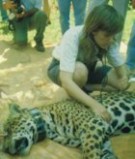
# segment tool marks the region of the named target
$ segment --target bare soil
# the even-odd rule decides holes
[[[14,102],[18,104],[22,107],[31,107],[43,105],[60,100],[68,97],[64,90],[58,87],[54,84],[48,79],[46,71],[47,71],[48,64],[51,60],[51,54],[53,46],[46,45],[46,53],[41,53],[37,52],[32,46],[28,46],[27,48],[23,49],[15,49],[12,44],[7,41],[0,40],[0,45],[0,113],[1,111],[0,120],[0,124],[4,121],[8,114],[8,103]],[[68,148],[64,146],[60,145],[49,140],[45,140],[45,141],[38,143],[33,146],[31,151],[29,155],[24,157],[14,156],[13,157],[1,152],[0,153],[0,159],[44,159],[81,159],[81,155],[79,150],[75,149]],[[135,159],[135,135],[128,135],[112,138],[113,146],[116,152],[120,159]],[[133,83],[129,90],[134,92],[135,86]]]

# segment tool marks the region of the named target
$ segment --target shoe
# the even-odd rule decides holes
[[[41,43],[37,43],[35,47],[36,50],[40,52],[45,52],[45,48],[43,44]]]
[[[42,39],[38,39],[38,41],[35,36],[34,39],[34,40],[36,44],[35,49],[40,52],[44,52],[45,50],[45,48],[43,44]]]
[[[43,44],[42,40],[37,40],[35,37],[34,39],[36,43],[35,49],[40,52],[44,52],[45,50],[45,48]]]

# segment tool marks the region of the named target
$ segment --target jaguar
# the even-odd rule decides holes
[[[46,138],[48,138],[61,144],[66,145],[72,147],[77,147],[81,149],[83,159],[99,159],[103,158],[104,149],[104,145],[109,141],[112,136],[135,132],[135,93],[127,92],[123,92],[119,92],[103,93],[94,97],[98,101],[104,106],[111,115],[112,119],[110,123],[105,122],[102,118],[93,114],[91,110],[83,104],[71,99],[66,100],[51,104],[33,108],[32,109],[19,107],[17,104],[11,104],[9,108],[10,109],[10,113],[8,117],[3,126],[4,132],[5,134],[3,140],[3,151],[8,153],[12,155],[25,155],[29,153],[31,148],[33,144]],[[107,157],[104,159],[108,159]]]

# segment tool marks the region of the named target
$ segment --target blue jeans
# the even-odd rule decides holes
[[[130,0],[112,0],[114,8],[122,15],[124,16],[122,17],[125,17],[128,5],[129,1]],[[108,0],[90,0],[88,10],[88,12],[92,10],[94,7],[99,5],[103,3],[106,4],[110,1]]]
[[[73,6],[74,11],[75,23],[75,25],[79,25],[83,24],[85,16],[85,12],[87,0],[58,0],[58,4],[60,13],[60,22],[62,34],[63,34],[69,29],[70,23],[70,11],[71,1]]]
[[[7,11],[3,8],[2,4],[2,0],[0,0],[0,9],[2,20],[2,21],[7,20],[8,20],[8,18]]]
[[[128,43],[127,55],[127,59],[126,62],[130,70],[134,70],[135,68],[135,23],[134,21],[132,28],[130,36],[130,39]]]

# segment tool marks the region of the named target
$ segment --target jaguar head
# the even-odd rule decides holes
[[[14,104],[11,104],[9,108],[10,108],[10,113],[7,120],[6,121],[4,125],[4,130],[5,134],[3,138],[3,151],[12,155],[27,155],[30,151],[31,148],[34,141],[34,136],[36,129],[36,127],[32,119],[32,118],[28,112],[28,110],[20,109],[18,105]]]

